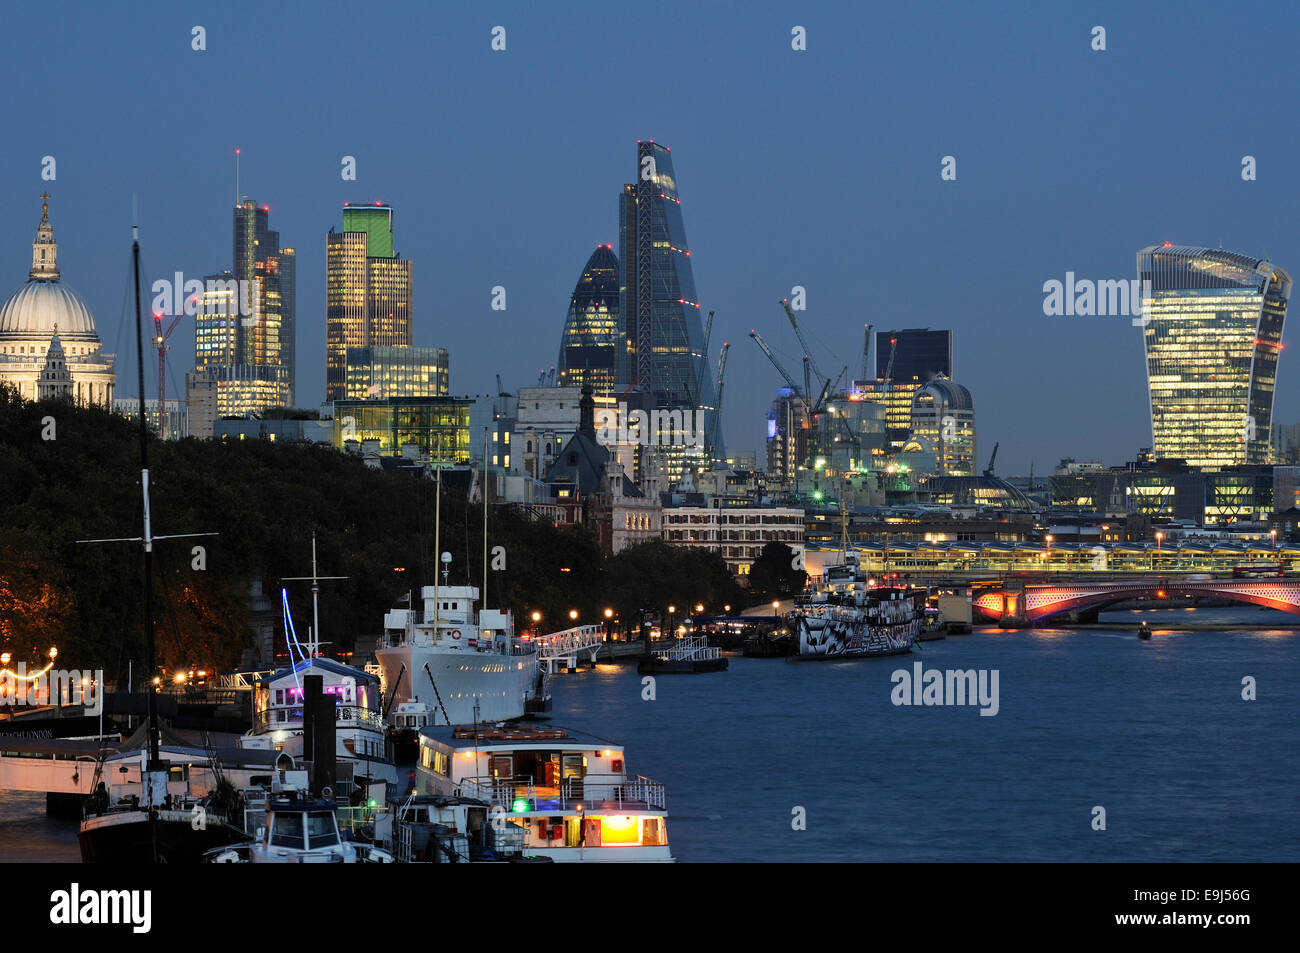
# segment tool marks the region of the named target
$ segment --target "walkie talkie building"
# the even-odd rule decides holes
[[[1138,276],[1144,287],[1142,320],[1147,364],[1154,455],[1159,459],[1184,459],[1190,466],[1205,467],[1269,463],[1273,403],[1283,327],[1292,283],[1289,274],[1269,261],[1216,249],[1166,245],[1143,248],[1138,254]]]

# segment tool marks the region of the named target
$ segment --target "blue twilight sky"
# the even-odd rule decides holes
[[[746,334],[756,326],[794,369],[800,352],[777,301],[796,284],[807,288],[806,324],[823,365],[860,364],[862,326],[954,328],[956,378],[974,392],[981,464],[1000,440],[999,473],[1045,472],[1065,455],[1120,463],[1151,441],[1140,333],[1126,317],[1044,317],[1042,283],[1055,277],[1132,279],[1139,247],[1164,240],[1263,255],[1298,274],[1296,74],[1300,13],[1288,4],[904,4],[711,2],[492,4],[259,2],[7,4],[0,36],[5,142],[0,152],[0,286],[24,282],[43,189],[49,186],[64,278],[90,303],[106,346],[119,352],[120,395],[135,394],[134,345],[125,313],[132,190],[139,192],[144,262],[150,280],[179,270],[195,278],[232,264],[233,148],[243,148],[241,191],[271,208],[271,223],[298,252],[298,403],[314,406],[324,391],[324,237],[346,201],[394,204],[398,251],[414,261],[415,342],[451,349],[453,393],[489,393],[496,373],[514,390],[554,363],[570,291],[595,244],[617,241],[617,195],[635,171],[635,139],[651,137],[672,147],[699,297],[718,316],[714,342],[731,342],[724,415],[729,448],[762,448],[765,410],[780,379]],[[1296,421],[1300,358],[1282,356],[1275,419]],[[169,390],[181,384],[192,357],[192,319],[174,335]],[[357,157],[358,181],[340,180],[341,156]],[[492,286],[508,288],[508,310],[490,310]],[[489,50],[494,25],[507,28],[507,52]],[[940,181],[944,155],[957,158],[957,181]],[[1258,181],[1241,180],[1244,155],[1257,157]],[[794,25],[807,28],[807,51],[790,49]],[[57,158],[57,181],[41,181],[44,155]],[[206,27],[207,51],[191,50],[193,25]],[[1091,51],[1093,26],[1106,27],[1106,52]]]

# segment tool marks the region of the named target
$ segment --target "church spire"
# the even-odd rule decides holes
[[[48,217],[48,201],[51,195],[47,192],[42,194],[42,217],[33,246],[33,255],[32,266],[29,272],[29,279],[48,281],[57,281],[61,277],[57,264],[57,243],[53,236],[53,229]]]

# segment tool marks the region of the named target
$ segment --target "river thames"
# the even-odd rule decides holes
[[[910,656],[836,663],[733,658],[727,673],[657,677],[651,693],[630,664],[552,678],[555,724],[583,729],[627,746],[628,769],[667,784],[670,845],[679,861],[1300,861],[1300,766],[1294,754],[1300,749],[1300,620],[1275,611],[1241,608],[1105,613],[1094,627],[977,631],[925,644]],[[76,824],[46,819],[42,795],[0,794],[0,862],[77,861]],[[997,714],[983,717],[978,705],[895,706],[893,672],[923,668],[997,671]],[[1156,633],[1151,642],[1138,642],[1134,627],[1145,618]],[[1243,700],[1243,679],[1254,679],[1256,700]]]

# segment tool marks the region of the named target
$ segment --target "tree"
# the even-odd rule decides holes
[[[774,541],[766,544],[753,564],[749,573],[750,587],[754,601],[766,601],[777,598],[790,598],[803,590],[808,574],[802,569],[796,568],[796,554],[792,548],[783,543]]]

